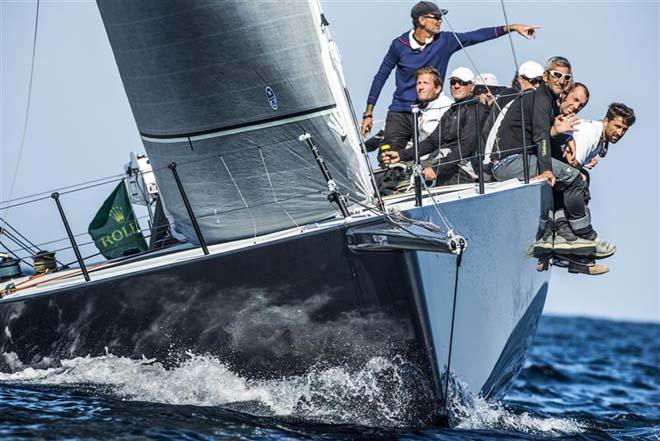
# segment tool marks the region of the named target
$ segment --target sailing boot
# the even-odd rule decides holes
[[[553,253],[563,255],[595,256],[597,250],[597,246],[595,240],[591,240],[580,237],[575,234],[564,214],[564,211],[560,209],[555,212],[554,229],[554,236]]]
[[[553,227],[554,223],[553,218],[553,213],[550,209],[546,216],[542,216],[539,220],[539,224],[535,240],[527,254],[531,257],[542,258],[552,253],[553,249],[554,238]]]
[[[593,241],[595,245],[595,248],[593,252],[590,256],[596,259],[601,259],[609,257],[615,253],[616,249],[615,245],[603,240],[599,239],[595,230],[592,229],[591,223],[590,212],[588,208],[585,217],[577,219],[572,219],[568,221],[570,229],[571,229],[574,235],[581,239]],[[577,254],[584,255],[584,253],[575,253]]]
[[[597,263],[593,259],[589,258],[579,257],[575,256],[568,259],[568,269],[569,273],[579,274],[596,275],[600,275],[609,272],[609,269],[606,265]]]

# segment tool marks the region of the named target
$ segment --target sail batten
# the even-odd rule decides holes
[[[370,193],[366,162],[361,155],[354,126],[342,87],[341,68],[332,56],[327,38],[321,30],[320,7],[314,0],[265,1],[251,2],[157,0],[134,2],[111,0],[97,0],[133,114],[159,186],[166,211],[177,229],[195,243],[196,237],[186,211],[167,165],[174,161],[207,243],[216,243],[264,234],[337,216],[337,208],[327,199],[328,187],[306,144],[299,141],[300,134],[311,133],[341,192],[361,201],[367,200]]]

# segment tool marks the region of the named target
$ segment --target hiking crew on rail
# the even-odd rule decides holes
[[[514,178],[524,180],[526,167],[532,180],[547,180],[554,190],[554,210],[542,215],[539,233],[533,246],[534,250],[584,257],[588,270],[574,271],[595,274],[606,272],[608,267],[594,264],[594,260],[611,256],[617,248],[610,243],[600,239],[593,227],[589,208],[589,171],[605,156],[609,143],[617,143],[635,121],[634,111],[623,103],[613,103],[602,121],[581,120],[577,115],[588,103],[591,94],[585,84],[574,81],[571,63],[564,57],[551,57],[544,66],[531,60],[521,64],[510,88],[500,87],[494,75],[475,73],[465,67],[455,68],[450,77],[451,99],[442,94],[443,80],[450,56],[459,49],[515,31],[527,38],[534,38],[537,27],[524,25],[487,28],[465,33],[440,32],[441,22],[447,11],[428,1],[416,3],[412,10],[413,29],[394,39],[372,83],[361,127],[362,135],[372,130],[373,110],[384,84],[392,70],[396,68],[396,89],[386,119],[383,135],[374,144],[379,145],[379,163],[388,168],[379,181],[385,194],[408,190],[412,167],[405,166],[415,159],[412,144],[413,121],[412,106],[418,104],[420,129],[419,152],[423,162],[423,177],[432,187],[477,182],[480,178],[474,171],[478,162],[478,146],[483,145],[485,173],[480,179],[502,181]],[[523,146],[526,146],[528,163],[524,164]],[[475,97],[475,83],[480,83]]]

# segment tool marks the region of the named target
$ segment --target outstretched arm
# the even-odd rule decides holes
[[[504,33],[515,32],[527,39],[534,39],[536,36],[536,30],[541,28],[540,26],[532,25],[517,24],[509,25],[502,26]]]
[[[448,41],[451,46],[451,52],[455,52],[461,48],[461,45],[465,47],[500,37],[510,32],[515,32],[527,39],[533,39],[536,35],[536,30],[541,28],[539,26],[518,24],[511,25],[507,25],[494,27],[484,28],[469,32],[455,33]]]

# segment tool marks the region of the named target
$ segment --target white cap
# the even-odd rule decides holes
[[[501,86],[500,85],[496,76],[492,73],[482,73],[477,75],[474,81],[475,85],[476,85],[499,86]]]
[[[474,76],[473,72],[469,69],[465,67],[458,67],[451,72],[450,78],[457,78],[465,82],[471,82],[474,80]]]
[[[544,72],[544,68],[538,63],[534,61],[527,61],[519,66],[518,75],[524,76],[528,78],[534,78],[542,76]]]

